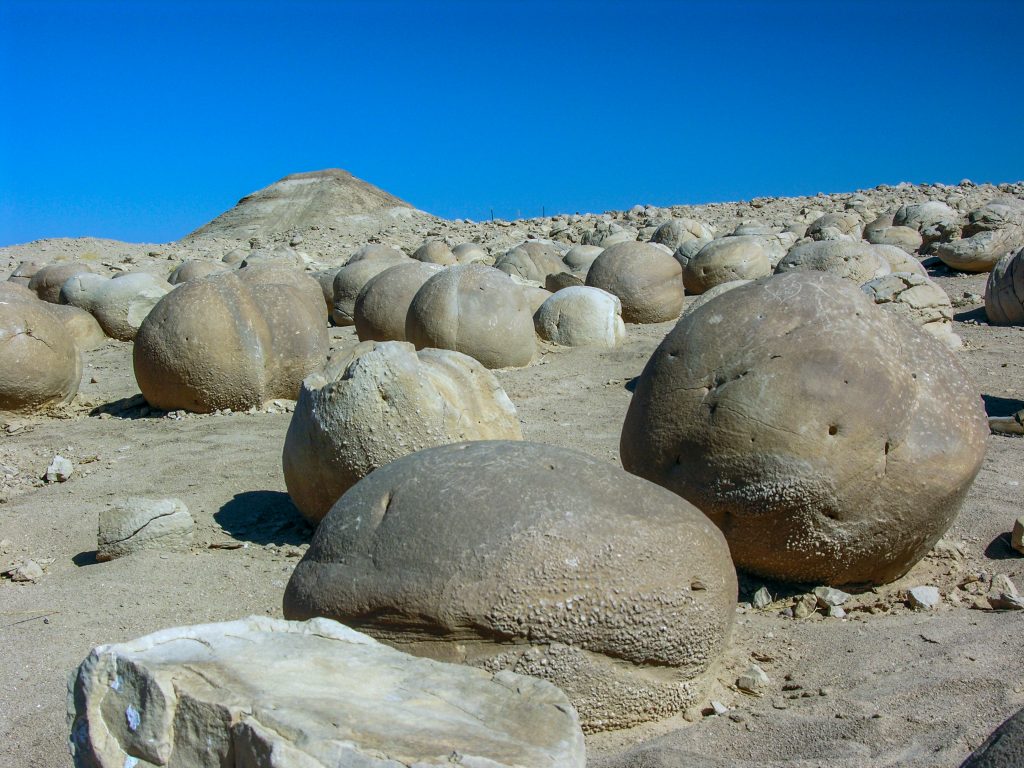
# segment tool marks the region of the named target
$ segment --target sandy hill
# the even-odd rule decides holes
[[[427,216],[400,199],[340,169],[328,169],[320,171],[292,174],[267,187],[242,198],[236,206],[187,236],[182,241],[210,237],[244,239],[294,231],[306,231],[314,227],[350,229],[353,224],[378,225],[390,220]]]

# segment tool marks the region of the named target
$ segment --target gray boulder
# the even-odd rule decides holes
[[[318,615],[344,620],[391,645],[442,660],[459,661],[493,671],[506,669],[547,679],[562,688],[579,711],[584,728],[592,731],[626,727],[678,713],[700,698],[708,669],[723,650],[735,612],[736,579],[723,536],[697,509],[663,489],[622,472],[613,465],[572,450],[516,440],[443,445],[403,457],[374,471],[343,496],[322,521],[308,551],[294,572],[284,595],[284,615],[295,620]]]
[[[177,498],[153,499],[133,497],[104,509],[99,515],[97,561],[107,561],[146,549],[188,549],[192,540],[194,523],[184,503]]]
[[[835,241],[815,241],[794,246],[775,268],[777,274],[799,271],[811,271],[822,272],[850,280],[859,285],[890,273],[892,271],[888,261],[878,254],[872,245],[861,242]]]
[[[168,282],[147,273],[138,272],[120,274],[111,279],[93,274],[85,273],[72,276],[61,287],[59,298],[60,303],[78,307],[91,313],[109,337],[123,341],[134,340],[143,321],[157,303],[174,288]]]
[[[985,312],[990,323],[998,325],[1024,325],[1024,247],[1013,254],[1008,254],[1001,258],[992,270],[987,281],[985,292]]]

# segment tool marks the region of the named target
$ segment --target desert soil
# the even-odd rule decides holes
[[[84,376],[77,400],[54,415],[4,418],[0,433],[0,571],[31,558],[46,571],[37,583],[0,583],[0,766],[67,767],[66,678],[93,646],[131,639],[168,626],[226,620],[252,614],[280,616],[282,592],[312,533],[287,498],[281,468],[281,451],[290,417],[287,401],[258,413],[150,414],[139,396],[132,370],[132,344],[112,341],[84,355]],[[1004,573],[1023,587],[1021,556],[1009,549],[1008,532],[1020,513],[1023,440],[992,434],[983,468],[944,544],[899,582],[855,597],[847,618],[786,618],[781,611],[805,588],[768,584],[778,601],[760,612],[748,604],[761,581],[744,577],[729,651],[713,672],[705,702],[719,701],[731,710],[722,716],[682,715],[641,729],[588,736],[590,765],[609,765],[622,752],[642,743],[706,756],[693,765],[808,766],[955,766],[1003,720],[1024,705],[1024,612],[999,612],[972,607],[992,576]],[[628,342],[611,352],[544,346],[532,366],[496,373],[520,414],[526,439],[577,448],[617,466],[619,433],[636,375],[673,323],[628,327]],[[181,498],[197,522],[194,544],[189,552],[146,552],[104,563],[95,562],[97,515],[106,505],[129,496]],[[1007,415],[1024,407],[1024,328],[990,328],[977,301],[957,309],[955,329],[966,342],[958,357],[973,377],[991,415]],[[168,264],[159,248],[89,241],[105,257],[151,268]],[[959,276],[940,269],[933,277],[954,298],[983,293],[985,276]],[[755,660],[772,679],[766,694],[757,698],[737,691],[734,681]],[[938,585],[945,599],[935,612],[913,611],[904,603],[908,587]],[[76,469],[68,482],[47,484],[40,479],[57,453],[72,460]],[[331,329],[332,349],[341,351],[357,342],[352,328]],[[35,244],[9,251],[10,259],[45,256]],[[64,252],[78,248],[76,241],[57,241],[47,247]]]

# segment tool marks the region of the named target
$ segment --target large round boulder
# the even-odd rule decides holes
[[[134,372],[143,395],[152,406],[162,409],[208,412],[220,409],[246,410],[276,398],[296,399],[303,378],[324,363],[328,345],[321,290],[313,279],[286,270],[254,267],[186,282],[160,300],[139,327],[133,352]]]
[[[8,278],[9,282],[21,285],[27,288],[33,276],[41,269],[47,266],[46,262],[31,260],[24,260],[18,265]]]
[[[28,284],[29,289],[35,292],[40,299],[55,304],[60,302],[59,296],[62,286],[70,277],[84,273],[90,273],[94,272],[88,265],[80,263],[71,263],[67,264],[56,264],[43,267],[33,274]]]
[[[132,341],[136,336],[139,327],[156,303],[172,290],[172,286],[166,281],[146,272],[120,274],[110,279],[96,274],[84,273],[72,276],[62,286],[59,296],[60,303],[77,307],[91,313],[109,337],[123,341]]]
[[[921,203],[903,205],[896,212],[893,220],[894,226],[905,226],[916,230],[922,235],[922,248],[926,249],[933,243],[950,241],[958,238],[961,232],[960,215],[943,201],[931,200]]]
[[[951,352],[930,335],[877,306],[853,283],[826,274],[798,272],[776,276],[732,289],[684,317],[658,347],[640,376],[619,441],[623,467],[679,493],[709,515],[725,533],[737,566],[767,578],[830,585],[886,583],[901,576],[928,551],[949,527],[982,463],[988,426],[979,394]]]
[[[616,296],[600,289],[583,286],[571,286],[553,293],[538,309],[534,318],[535,326],[539,336],[555,344],[567,346],[598,346],[608,348],[616,347],[626,336],[625,326],[621,317],[621,303]]]
[[[57,317],[71,336],[79,350],[88,351],[97,348],[107,341],[108,336],[93,315],[82,309],[69,305],[44,303],[46,307]]]
[[[598,246],[582,245],[575,245],[563,257],[564,264],[573,272],[586,274],[589,269],[598,256],[602,253],[604,249]]]
[[[927,277],[927,271],[920,261],[905,250],[897,246],[885,244],[873,244],[872,248],[876,254],[888,263],[891,272],[907,272]]]
[[[478,264],[450,266],[427,280],[413,298],[406,318],[405,337],[418,348],[430,347],[459,351],[474,358],[489,368],[520,367],[529,364],[537,350],[531,307],[525,291],[506,274],[496,269]]]
[[[408,263],[412,260],[403,254],[395,253],[370,257],[348,264],[337,272],[334,278],[332,295],[333,299],[331,318],[337,326],[353,326],[356,300],[361,290],[371,278],[396,265]]]
[[[1001,258],[989,275],[985,292],[985,310],[989,322],[996,325],[1024,325],[1024,247],[1014,254],[1008,254]]]
[[[651,243],[625,242],[606,248],[592,264],[587,274],[586,285],[607,291],[621,299],[623,320],[630,323],[657,323],[676,319],[681,312],[684,295],[681,266],[678,261]]]
[[[767,254],[758,240],[752,237],[732,236],[710,241],[687,263],[683,270],[683,280],[686,293],[700,294],[717,285],[738,280],[752,280],[772,274],[772,267]]]
[[[518,277],[529,281],[544,284],[546,277],[550,274],[556,274],[563,271],[565,265],[558,250],[549,243],[531,240],[514,247],[502,256],[495,262],[494,267],[514,277]]]
[[[70,333],[46,304],[34,297],[28,298],[17,295],[15,291],[2,291],[0,295],[0,411],[32,412],[71,401],[77,393],[81,378],[82,366],[79,351]]]
[[[545,678],[564,690],[580,714],[584,729],[592,731],[625,727],[675,714],[701,698],[704,674],[726,644],[735,609],[736,579],[725,540],[712,523],[687,502],[610,464],[569,449],[516,441],[490,441],[441,446],[405,456],[373,472],[344,495],[321,522],[310,548],[293,573],[284,596],[284,615],[293,619],[326,615],[414,654]]]
[[[472,242],[457,244],[452,250],[452,252],[456,259],[457,263],[461,264],[476,263],[490,264],[494,261],[485,247],[478,243]]]
[[[471,357],[449,350],[427,349],[417,352],[411,344],[400,342],[366,342],[305,379],[285,441],[283,463],[286,485],[294,503],[310,522],[317,525],[343,493],[372,471],[404,455],[432,446],[473,440],[522,439],[516,410],[492,373]]]
[[[798,271],[813,271],[822,272],[847,279],[859,285],[892,272],[889,262],[879,254],[872,245],[862,242],[838,241],[815,241],[794,246],[775,268],[777,274]]]
[[[428,279],[445,268],[441,265],[417,260],[392,266],[374,276],[366,283],[357,296],[354,306],[353,317],[358,338],[362,341],[405,341],[405,324],[409,307],[415,295]]]
[[[371,243],[361,247],[354,252],[345,263],[345,265],[352,264],[365,260],[381,259],[390,260],[394,260],[398,257],[405,257],[406,255],[402,250],[395,246],[379,243]]]
[[[853,211],[848,210],[843,212],[826,214],[813,221],[806,229],[805,236],[815,240],[837,239],[828,235],[828,230],[833,230],[841,236],[855,241],[861,239],[863,222],[859,215]]]
[[[685,242],[696,240],[710,241],[714,236],[714,230],[702,223],[693,219],[685,218],[674,218],[658,226],[651,237],[650,242],[664,245],[674,252]]]

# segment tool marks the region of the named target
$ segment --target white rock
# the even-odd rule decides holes
[[[27,560],[26,562],[8,571],[9,578],[14,582],[31,583],[37,582],[43,576],[43,569],[35,560]]]
[[[1011,534],[1011,545],[1013,549],[1020,553],[1024,554],[1024,516],[1017,518],[1014,522]]]
[[[340,624],[321,618],[301,623],[252,616],[238,621],[164,630],[133,641],[94,648],[70,681],[71,749],[76,765],[104,768],[151,765],[211,768],[229,765],[269,768],[396,768],[402,766],[584,768],[585,746],[576,713],[562,693],[550,683],[505,671],[496,673],[404,655]]]
[[[941,596],[937,587],[931,586],[919,586],[910,589],[908,594],[910,605],[916,609],[931,610],[935,608],[941,601]]]
[[[762,586],[754,593],[752,600],[752,605],[757,609],[762,609],[771,604],[773,600],[771,595],[766,587]]]
[[[96,559],[102,562],[124,556],[143,549],[181,549],[189,547],[193,535],[194,523],[184,503],[177,499],[151,499],[132,497],[123,502],[116,504],[100,513],[98,528],[98,543]]]
[[[750,664],[746,672],[737,679],[736,684],[739,689],[745,692],[759,695],[763,694],[764,689],[770,684],[770,679],[761,667],[756,664]]]
[[[813,592],[817,599],[819,606],[824,608],[843,605],[846,601],[850,599],[851,595],[841,590],[825,586],[821,586],[814,589]]]
[[[59,455],[56,454],[47,468],[45,475],[45,479],[47,483],[60,482],[65,482],[72,476],[74,469],[71,461]]]

